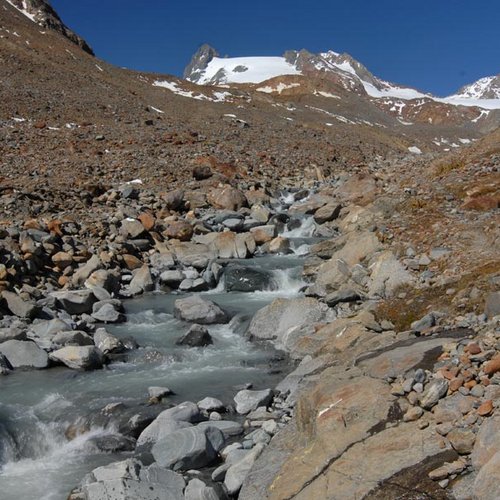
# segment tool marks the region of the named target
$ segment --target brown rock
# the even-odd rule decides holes
[[[493,411],[493,404],[492,400],[488,400],[481,404],[477,410],[478,415],[482,416],[486,416],[490,415]]]
[[[138,218],[139,220],[147,231],[151,231],[154,228],[155,224],[155,219],[153,215],[148,212],[144,212],[140,214]]]
[[[476,436],[471,430],[456,428],[448,433],[447,437],[455,451],[460,454],[467,454],[471,452],[473,448]]]
[[[138,268],[142,267],[143,263],[142,261],[133,255],[129,254],[123,254],[122,257],[126,267],[130,270],[138,269]]]
[[[480,346],[476,343],[475,342],[468,344],[465,348],[469,353],[475,355],[475,354],[479,354],[482,351]]]
[[[287,238],[283,237],[277,237],[275,238],[269,242],[269,252],[272,253],[288,253],[290,249],[290,242]]]
[[[191,224],[185,221],[181,220],[179,221],[175,221],[169,224],[163,234],[171,239],[176,239],[180,241],[189,241],[193,234],[193,228]]]
[[[61,270],[63,270],[68,267],[73,263],[73,256],[70,254],[66,252],[59,252],[52,256],[52,262]]]
[[[464,381],[463,377],[459,376],[459,377],[454,378],[450,381],[449,385],[449,389],[451,392],[455,392],[456,391],[463,385]]]
[[[498,353],[494,358],[487,362],[483,367],[483,372],[487,375],[492,375],[500,371],[500,356]]]
[[[229,186],[211,191],[207,196],[208,201],[214,208],[236,211],[248,205],[247,199],[243,193],[237,189],[230,186]]]

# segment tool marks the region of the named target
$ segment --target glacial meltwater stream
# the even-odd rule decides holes
[[[94,439],[117,431],[97,426],[69,440],[64,433],[77,418],[98,411],[111,403],[123,403],[134,406],[147,404],[149,386],[166,386],[175,392],[166,402],[198,401],[207,396],[214,396],[229,405],[241,385],[251,383],[255,389],[273,388],[291,368],[285,357],[267,344],[251,342],[244,333],[254,313],[277,297],[297,297],[304,284],[301,280],[303,254],[307,253],[307,244],[312,242],[312,226],[307,218],[300,228],[288,231],[295,253],[287,256],[263,256],[240,261],[231,260],[229,265],[239,265],[264,270],[270,274],[271,290],[246,292],[227,292],[223,282],[214,290],[202,294],[225,309],[234,318],[228,325],[214,325],[207,327],[214,340],[213,345],[196,348],[175,345],[177,341],[191,326],[173,317],[173,304],[182,294],[156,293],[125,301],[127,323],[105,327],[109,332],[120,338],[134,337],[140,348],[129,352],[125,358],[116,360],[101,370],[80,373],[61,367],[38,371],[17,371],[0,379],[0,499],[5,500],[63,500],[88,472],[98,466],[128,457],[131,453],[102,453],[94,444]]]

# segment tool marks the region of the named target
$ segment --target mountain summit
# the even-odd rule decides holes
[[[5,0],[11,5],[20,12],[35,23],[45,28],[51,29],[60,33],[65,37],[80,47],[89,54],[94,55],[93,51],[89,44],[65,25],[57,13],[47,0]]]

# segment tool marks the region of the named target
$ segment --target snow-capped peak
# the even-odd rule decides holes
[[[470,84],[463,87],[454,95],[449,97],[460,98],[483,99],[500,99],[500,75],[492,76],[482,78],[473,83]]]

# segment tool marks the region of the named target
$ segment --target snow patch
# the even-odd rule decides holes
[[[205,69],[196,83],[200,84],[223,83],[260,83],[264,81],[278,76],[287,75],[296,75],[301,74],[296,67],[287,62],[284,57],[247,57],[225,58],[215,57],[210,61]]]
[[[341,97],[331,93],[323,91],[316,91],[315,90],[314,95],[328,98],[341,99]]]
[[[422,152],[419,147],[414,146],[410,146],[412,147],[408,147],[408,151],[412,153],[420,155]]]
[[[260,87],[256,89],[259,92],[268,93],[272,93],[277,92],[280,94],[285,90],[297,87],[300,87],[300,83],[292,83],[288,84],[280,83],[275,87],[271,86]]]
[[[161,110],[152,106],[149,106],[152,110],[158,113],[163,114],[164,114],[164,111]]]

